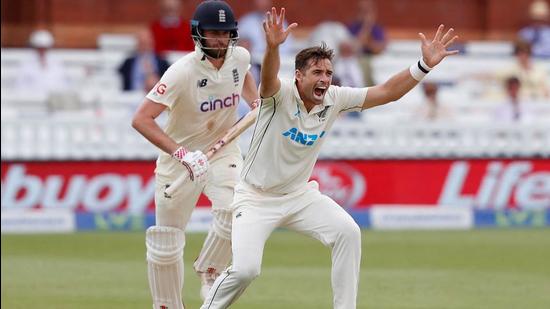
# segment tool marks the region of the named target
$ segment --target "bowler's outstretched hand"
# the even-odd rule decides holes
[[[272,7],[271,12],[268,11],[266,14],[266,18],[263,23],[263,27],[265,32],[266,38],[266,42],[269,47],[276,47],[284,42],[290,33],[292,29],[299,25],[296,23],[292,23],[284,30],[285,8],[281,8],[280,14],[278,15],[275,7]]]
[[[425,63],[431,68],[435,67],[438,64],[446,57],[450,55],[458,54],[459,50],[446,50],[458,37],[457,35],[453,35],[455,29],[451,28],[444,34],[444,26],[442,23],[438,28],[438,29],[433,40],[430,42],[423,33],[419,33],[421,41],[421,45],[422,55]]]

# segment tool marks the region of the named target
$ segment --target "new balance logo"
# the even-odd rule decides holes
[[[197,87],[200,88],[207,86],[207,79],[201,79],[203,80],[198,80],[197,83]]]
[[[301,132],[296,128],[292,128],[282,133],[283,136],[288,137],[293,141],[303,145],[310,146],[312,146],[317,140],[322,138],[325,135],[325,131],[322,131],[319,135],[317,134],[308,134]]]

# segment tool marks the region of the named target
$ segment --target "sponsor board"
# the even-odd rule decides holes
[[[550,160],[381,160],[359,161],[321,161],[316,164],[312,177],[319,182],[321,191],[329,196],[346,208],[363,208],[378,204],[414,207],[419,204],[434,207],[438,206],[471,207],[478,209],[510,209],[537,210],[550,208]]]
[[[2,209],[59,208],[77,211],[97,213],[122,211],[134,214],[141,214],[147,211],[154,211],[154,179],[153,174],[154,164],[148,162],[32,162],[28,163],[2,164]]]
[[[155,223],[155,218],[152,213],[137,215],[125,213],[111,212],[99,213],[80,212],[75,213],[76,227],[77,231],[142,231]]]
[[[17,211],[9,210],[3,210],[1,214],[1,233],[68,233],[78,231],[143,231],[155,224],[155,216],[151,213],[140,215],[136,215],[124,213],[99,213],[79,212],[75,213],[70,210],[55,210],[38,209],[34,210]],[[207,232],[212,222],[213,218],[210,209],[205,208],[195,210],[191,216],[186,229],[187,232]]]
[[[65,233],[75,231],[75,219],[72,211],[59,209],[49,210],[40,209],[38,210],[2,210],[1,215],[1,233]]]
[[[413,207],[374,207],[370,209],[370,217],[373,229],[390,230],[415,229],[427,229],[431,230],[438,229],[470,229],[473,225],[473,221],[472,210],[465,208],[438,208],[417,206]]]
[[[451,209],[427,207],[389,207],[384,206],[357,210],[349,210],[350,215],[361,228],[372,228],[380,230],[404,230],[417,229],[428,230],[451,229],[489,228],[535,228],[550,227],[550,210],[540,211],[494,210],[481,210]],[[68,233],[76,231],[144,231],[155,223],[154,214],[133,215],[122,213],[73,213],[69,211],[49,210],[39,209],[28,211],[2,211],[2,233]],[[207,232],[213,219],[210,210],[206,208],[199,208],[194,211],[186,228],[186,232]]]
[[[509,162],[497,161],[491,161],[478,167],[466,161],[453,162],[446,177],[439,199],[438,203],[442,205],[465,206],[473,206],[479,209],[491,208],[495,209],[516,208],[526,210],[537,210],[550,208],[550,161],[546,160],[539,161],[513,161]]]
[[[502,210],[506,209],[533,210],[550,209],[550,160],[534,159],[530,160],[380,160],[358,161],[318,161],[311,176],[319,182],[320,190],[348,210],[357,210],[379,205],[411,207],[422,205],[429,207],[446,207]],[[2,209],[54,209],[59,208],[91,213],[120,212],[136,215],[154,212],[154,162],[142,161],[94,161],[90,162],[2,162]],[[197,206],[210,206],[210,201],[202,195]]]
[[[474,211],[474,215],[475,227],[480,228],[509,228],[513,227],[532,228],[550,227],[550,209],[533,211],[527,210],[513,210],[478,210]]]
[[[347,209],[353,208],[360,204],[360,201],[367,196],[367,180],[363,173],[362,173],[352,165],[345,162],[324,162],[320,161],[316,165],[312,173],[311,179],[316,180],[319,184],[319,190],[324,194],[329,196],[340,205]]]
[[[94,230],[101,231],[141,231],[145,230],[149,227],[155,225],[155,218],[154,214],[150,213],[140,215],[136,215],[124,213],[84,213],[80,212],[75,214],[76,228],[79,231],[90,231]],[[213,218],[210,209],[206,208],[199,208],[194,210],[190,218],[186,228],[186,232],[207,232],[212,222]]]
[[[349,213],[357,224],[358,224],[360,228],[370,228],[372,227],[370,213],[370,209],[364,208],[366,209],[352,210],[348,210]]]

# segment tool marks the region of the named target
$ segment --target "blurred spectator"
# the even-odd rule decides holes
[[[358,48],[355,39],[351,38],[340,42],[337,55],[334,62],[334,70],[337,77],[336,81],[340,86],[360,88],[365,87],[364,79],[358,57]],[[348,118],[361,119],[361,113],[357,111],[354,111],[343,114]],[[334,77],[333,79],[333,85],[334,83]]]
[[[365,86],[363,74],[360,66],[358,56],[357,58],[358,48],[353,39],[349,39],[341,42],[338,49],[338,55],[334,62],[334,70],[339,80],[341,86],[361,88]]]
[[[506,79],[504,84],[507,95],[507,101],[503,104],[497,107],[494,114],[495,121],[512,122],[529,122],[533,118],[531,113],[528,108],[522,101],[519,94],[522,86],[521,81],[516,77],[510,77]]]
[[[433,122],[447,120],[452,120],[453,114],[450,109],[444,106],[439,102],[438,95],[438,84],[434,82],[426,81],[422,83],[422,88],[425,99],[424,103],[415,111],[413,116],[415,120]]]
[[[137,49],[135,53],[124,61],[119,70],[123,83],[123,91],[139,90],[148,91],[153,88],[160,78],[169,67],[169,62],[153,51],[153,40],[151,34],[148,30],[141,30],[136,34],[137,44]]]
[[[51,54],[50,50],[55,44],[53,35],[47,30],[37,30],[31,33],[29,41],[29,45],[33,50],[32,55],[26,60],[22,66],[16,82],[16,91],[38,95],[42,95],[48,98],[52,95],[69,91],[69,81],[65,69],[60,60]]]
[[[181,0],[160,0],[160,10],[161,16],[156,20],[151,23],[150,28],[154,41],[154,51],[160,54],[169,51],[193,51],[195,47],[191,37],[190,21],[181,16]]]
[[[367,86],[371,86],[375,84],[372,74],[372,70],[370,62],[372,55],[376,55],[381,53],[386,49],[387,41],[384,28],[379,24],[377,22],[377,14],[375,2],[372,0],[359,0],[358,5],[358,14],[355,20],[351,22],[348,27],[351,34],[357,38],[362,48],[362,53],[361,62],[365,81]]]
[[[266,45],[264,37],[264,31],[262,25],[266,12],[270,11],[273,5],[271,0],[254,0],[254,10],[241,17],[238,22],[239,32],[239,44],[251,52],[251,56],[252,72],[257,82],[260,81],[259,75],[261,62],[262,62]],[[293,55],[293,49],[294,41],[291,34],[286,41],[280,46],[279,50],[282,57]],[[288,26],[285,20],[285,27]]]
[[[345,25],[339,22],[335,21],[326,21],[317,25],[310,34],[308,41],[308,46],[320,45],[323,41],[329,48],[334,49],[335,57],[339,57],[341,43],[345,42],[349,42],[353,41],[353,37]]]
[[[501,81],[505,81],[508,77],[513,76],[517,77],[520,81],[522,86],[520,92],[520,97],[525,100],[547,100],[550,96],[549,91],[548,77],[545,68],[533,62],[531,55],[531,47],[529,43],[524,41],[516,41],[514,48],[514,53],[516,60],[514,63],[497,73],[497,74]]]
[[[550,10],[548,2],[544,0],[534,0],[529,7],[529,14],[530,24],[519,31],[519,35],[520,39],[529,42],[532,46],[532,55],[536,57],[550,58]]]

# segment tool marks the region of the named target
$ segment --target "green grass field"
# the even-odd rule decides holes
[[[493,230],[429,232],[363,232],[363,256],[359,291],[358,308],[416,308],[421,309],[438,308],[550,308],[550,229],[527,230]],[[1,235],[1,308],[117,308],[151,308],[146,271],[143,233],[82,233],[62,235]],[[278,231],[269,240],[265,251],[262,273],[232,308],[331,308],[330,269],[329,250],[315,241],[292,232]],[[198,296],[199,283],[190,266],[200,248],[204,234],[190,234],[187,239],[184,299],[188,308],[198,308],[201,302]]]

